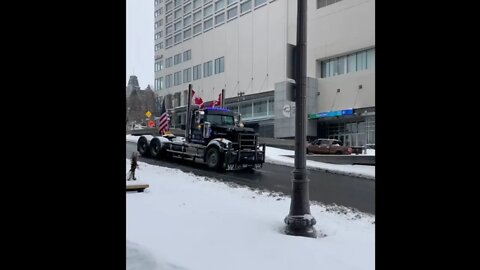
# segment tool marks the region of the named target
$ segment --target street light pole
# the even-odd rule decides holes
[[[306,165],[306,44],[307,0],[297,0],[297,53],[296,79],[296,94],[295,133],[295,168],[292,172],[293,176],[292,183],[292,195],[289,215],[283,220],[286,224],[285,233],[289,235],[311,237],[316,238],[316,232],[313,226],[316,222],[315,218],[310,214],[309,195],[309,180],[307,176]]]

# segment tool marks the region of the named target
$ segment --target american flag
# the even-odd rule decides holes
[[[159,128],[159,133],[163,135],[165,132],[169,130],[169,124],[167,112],[165,106],[165,97],[163,100],[162,106],[160,110]]]

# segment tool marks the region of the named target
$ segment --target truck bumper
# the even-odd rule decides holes
[[[265,160],[265,151],[264,153],[265,146],[263,146],[263,150],[232,150],[227,149],[225,156],[225,160],[224,160],[227,170],[232,170],[250,167],[253,168],[261,168]]]

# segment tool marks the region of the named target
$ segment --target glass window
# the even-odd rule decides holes
[[[255,0],[255,7],[256,7],[262,4],[267,2],[267,0]]]
[[[224,72],[224,57],[220,57],[222,58],[215,59],[215,74],[221,73]]]
[[[172,85],[172,74],[170,74],[166,76],[165,79],[165,86],[166,88],[170,88]]]
[[[185,14],[191,11],[192,9],[192,4],[190,3],[186,5],[185,5],[183,9],[184,9],[184,14]]]
[[[203,75],[204,77],[208,77],[212,75],[212,71],[213,67],[212,61],[209,61],[204,63],[203,71],[204,75]]]
[[[357,53],[357,71],[363,70],[366,69],[366,51],[362,51]]]
[[[173,33],[173,25],[171,25],[167,27],[166,30],[166,35],[169,35]]]
[[[160,49],[164,48],[163,47],[163,42],[161,42],[158,44]]]
[[[367,69],[371,69],[375,68],[375,49],[371,49],[367,51]]]
[[[192,22],[192,16],[189,16],[185,17],[183,21],[184,25],[185,26],[189,26]]]
[[[225,6],[225,0],[220,0],[216,2],[215,3],[215,11],[218,11],[224,8]]]
[[[177,7],[181,5],[182,4],[182,0],[175,0],[175,7]]]
[[[176,54],[174,57],[174,65],[180,64],[182,62],[181,57],[182,59],[182,54],[180,53],[181,54]]]
[[[167,3],[165,7],[166,11],[167,12],[171,11],[173,8],[173,4],[174,3],[170,2],[168,3]]]
[[[276,114],[274,112],[274,98],[272,97],[271,96],[268,100],[268,115],[272,115]]]
[[[242,14],[250,10],[251,8],[251,0],[247,1],[241,4],[241,12]]]
[[[193,29],[193,33],[194,35],[200,33],[202,30],[202,24],[200,23],[196,25],[195,25]]]
[[[174,85],[176,86],[181,84],[182,82],[181,74],[182,72],[180,71],[175,73],[174,74]]]
[[[324,78],[328,76],[326,76],[327,72],[327,63],[326,61],[322,61],[321,64],[321,78]]]
[[[173,21],[173,14],[170,14],[166,16],[166,24],[167,24]]]
[[[252,117],[252,103],[245,103],[240,105],[240,113],[242,116],[242,118],[248,118]]]
[[[330,60],[329,61],[330,65],[329,66],[330,71],[329,72],[329,76],[333,76],[337,75],[336,72],[336,59],[332,59]]]
[[[215,17],[215,25],[217,25],[223,23],[225,20],[225,15],[222,11],[222,13],[216,16]]]
[[[265,99],[264,101],[260,101],[254,102],[254,115],[252,116],[257,117],[266,116],[267,114],[267,102]]]
[[[238,8],[236,5],[235,7],[227,11],[227,19],[230,19],[234,17],[238,14]]]
[[[189,69],[185,69],[183,72],[183,82],[186,83],[191,81],[191,68],[187,68]]]
[[[182,33],[179,33],[175,35],[175,41],[174,39],[175,44],[181,42],[182,40]]]
[[[190,38],[192,34],[192,29],[190,28],[188,29],[183,32],[184,38],[185,39]]]
[[[165,87],[164,83],[164,79],[165,78],[161,77],[159,79],[159,90],[166,88]]]
[[[201,78],[201,64],[194,66],[193,69],[193,80],[197,80]]]
[[[356,54],[349,54],[347,58],[347,73],[354,72],[356,71]]]
[[[177,9],[175,12],[175,19],[177,19],[181,17],[182,15],[182,9],[180,8],[181,9]]]
[[[198,12],[194,13],[193,17],[193,21],[196,22],[202,18],[202,12],[200,9]]]
[[[202,0],[194,0],[193,3],[193,9],[195,9],[201,6],[202,6]]]
[[[212,14],[213,12],[213,5],[210,5],[208,6],[203,9],[204,11],[204,17],[206,17]]]
[[[165,61],[161,60],[159,62],[159,70],[165,69],[164,68],[164,62]]]
[[[238,2],[238,0],[228,0],[227,3],[227,5],[231,5],[230,4]]]
[[[178,21],[178,22],[174,24],[174,28],[175,32],[176,32],[182,29],[182,21]]]
[[[172,66],[172,57],[168,57],[170,58],[166,58],[165,62],[166,68],[168,68]]]
[[[206,30],[212,27],[213,27],[213,18],[211,18],[205,21],[204,22],[204,30]]]
[[[338,58],[337,67],[337,72],[340,76],[340,74],[344,74],[345,73],[346,65],[346,57],[344,56]]]
[[[186,50],[188,51],[183,52],[183,61],[187,61],[191,59],[191,50]]]

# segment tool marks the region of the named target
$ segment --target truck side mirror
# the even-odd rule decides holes
[[[209,130],[210,132],[211,123],[209,122],[204,122],[203,131],[203,136],[204,138],[208,138],[210,137]]]

